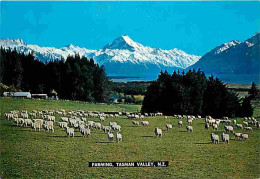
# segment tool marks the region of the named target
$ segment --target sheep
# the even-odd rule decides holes
[[[166,124],[166,130],[169,131],[167,130],[172,129],[172,125],[170,124]]]
[[[240,139],[242,134],[243,133],[234,133],[235,139],[236,141],[236,139]]]
[[[113,125],[111,128],[114,130],[116,130],[120,132],[121,130],[121,126],[117,125]]]
[[[188,126],[187,124],[186,128],[188,132],[193,132],[193,127],[192,126]]]
[[[47,129],[49,133],[49,130],[53,130],[51,131],[54,132],[53,121],[46,121],[44,125],[43,126],[46,131]]]
[[[211,133],[211,140],[214,144],[219,143],[219,136],[213,133]]]
[[[112,142],[114,137],[113,133],[108,132],[107,135],[108,135],[108,139]]]
[[[144,126],[148,126],[149,124],[149,122],[147,121],[141,121],[141,124]]]
[[[253,130],[252,127],[244,127],[245,130],[251,130],[252,131]]]
[[[191,125],[192,123],[192,119],[188,119],[187,121],[188,125]]]
[[[69,121],[68,117],[61,117],[60,119],[62,120],[60,121],[67,122]]]
[[[116,125],[118,124],[115,122],[109,122],[109,126],[113,127],[111,126]]]
[[[221,121],[220,120],[216,120],[215,123],[215,124],[219,126]]]
[[[164,119],[167,120],[167,116],[164,116]]]
[[[26,128],[28,126],[26,125],[31,125],[32,124],[32,120],[30,119],[24,119],[24,121],[23,126],[24,124]]]
[[[227,126],[225,125],[224,127],[226,132],[234,132],[233,127],[231,126]]]
[[[104,132],[108,132],[111,131],[111,127],[109,126],[102,126],[102,128]]]
[[[94,126],[95,129],[102,129],[102,124],[100,123],[95,123]]]
[[[105,117],[104,116],[100,116],[99,118],[101,122],[104,121],[105,121]]]
[[[144,115],[141,115],[140,118],[142,120],[144,120]]]
[[[241,124],[236,124],[236,127],[242,129],[243,129],[243,125]]]
[[[5,116],[9,121],[13,116],[13,114],[11,113],[5,113],[4,117]]]
[[[247,127],[248,126],[248,122],[244,121],[243,120],[243,125]]]
[[[68,123],[66,122],[58,122],[58,126],[61,126],[59,127],[64,128],[68,127]]]
[[[228,134],[222,133],[222,140],[225,144],[226,142],[229,143],[229,135]]]
[[[67,127],[66,130],[67,136],[70,137],[70,136],[74,137],[74,128],[71,128]]]
[[[42,125],[40,122],[37,121],[31,124],[32,129],[36,129],[34,130],[37,131],[37,128],[40,132]]]
[[[236,124],[236,120],[233,120],[233,124]]]
[[[121,134],[117,132],[116,135],[116,140],[119,144],[120,141],[122,141],[122,134]]]
[[[212,126],[213,130],[218,130],[218,125],[217,124],[213,124]]]
[[[87,137],[85,136],[89,137],[91,133],[91,130],[88,128],[84,128],[80,131],[84,138],[85,137]]]
[[[248,134],[241,134],[241,139],[243,140],[247,140],[249,138]]]
[[[94,121],[88,121],[87,124],[88,126],[93,127],[94,127],[95,123]]]
[[[132,124],[135,125],[139,126],[139,122],[137,121],[132,121]]]
[[[209,127],[209,123],[205,123],[205,129],[208,129]]]
[[[22,118],[15,118],[15,121],[18,127],[18,124],[22,124],[20,125],[22,126],[24,122],[24,119]]]
[[[180,120],[178,120],[178,126],[182,126],[183,124],[184,123]]]
[[[162,137],[162,129],[159,129],[157,126],[155,129],[155,133],[156,137]]]

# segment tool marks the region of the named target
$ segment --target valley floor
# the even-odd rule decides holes
[[[93,104],[64,101],[31,100],[21,99],[10,99],[0,98],[1,111],[0,128],[0,178],[259,178],[260,176],[260,139],[260,129],[254,128],[251,132],[235,129],[236,132],[249,133],[249,140],[245,141],[240,141],[234,140],[234,136],[230,134],[231,139],[229,144],[222,143],[215,145],[210,142],[210,133],[214,131],[211,127],[208,131],[204,129],[204,120],[195,120],[193,124],[194,132],[190,133],[186,132],[186,119],[182,119],[184,124],[183,128],[177,126],[178,119],[170,117],[166,120],[162,117],[145,117],[150,123],[149,127],[140,126],[136,127],[132,125],[132,120],[125,119],[127,117],[115,118],[109,118],[104,122],[106,126],[111,121],[115,121],[122,127],[123,143],[109,142],[106,135],[103,131],[95,130],[91,130],[92,134],[89,138],[83,138],[81,134],[77,131],[74,138],[67,138],[65,132],[55,124],[55,132],[53,133],[31,131],[31,128],[17,127],[13,121],[9,121],[4,118],[4,113],[14,110],[26,110],[30,111],[34,109],[39,110],[48,109],[83,110],[107,112],[108,111],[122,111],[135,112],[140,110],[140,105],[119,105]],[[88,168],[88,162],[103,162],[105,161],[120,161],[124,162],[131,161],[169,161],[169,166],[164,168]],[[163,129],[163,138],[154,138],[154,127],[158,127]],[[173,124],[173,129],[169,131],[165,131],[165,124]],[[223,132],[224,124],[221,124],[220,128],[215,132],[220,135]],[[256,107],[254,115],[259,115],[260,107]],[[237,118],[237,123],[242,123],[242,119]],[[89,120],[99,121],[98,119],[89,118]],[[59,120],[59,116],[55,117]]]

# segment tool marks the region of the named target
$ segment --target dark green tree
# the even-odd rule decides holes
[[[257,89],[256,85],[253,81],[250,89],[248,92],[249,96],[249,98],[252,100],[256,100],[254,99],[259,98],[259,89]]]

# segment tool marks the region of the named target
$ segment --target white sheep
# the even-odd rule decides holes
[[[157,126],[155,129],[155,133],[156,137],[162,137],[162,129],[159,129]]]
[[[60,126],[62,128],[67,128],[68,127],[68,123],[66,122],[58,122],[58,126]]]
[[[245,130],[251,130],[252,131],[253,130],[252,127],[244,127]]]
[[[139,126],[139,122],[137,121],[132,121],[132,124],[135,125]]]
[[[243,129],[243,125],[241,124],[236,124],[236,127],[242,129]]]
[[[95,123],[94,126],[95,129],[102,129],[102,124],[100,123]]]
[[[212,126],[213,130],[218,130],[218,125],[217,124],[213,124]]]
[[[68,117],[61,117],[60,119],[62,120],[60,121],[67,122],[69,121]]]
[[[242,134],[241,136],[242,140],[247,140],[249,138],[248,134]]]
[[[211,140],[214,144],[219,143],[219,136],[213,133],[211,133]]]
[[[224,133],[222,133],[222,141],[225,143],[229,143],[229,135]]]
[[[240,139],[242,134],[243,133],[234,133],[235,139]]]
[[[89,137],[91,133],[91,130],[88,128],[83,128],[81,131],[81,135],[82,133],[83,137],[87,137],[85,136]]]
[[[108,135],[108,139],[111,141],[112,141],[114,137],[113,133],[108,132],[107,135]]]
[[[25,125],[26,128],[28,126],[26,125],[31,125],[32,124],[32,120],[30,119],[24,119],[23,127]]]
[[[228,132],[234,132],[233,127],[231,126],[227,126],[225,125],[224,127],[227,133]]]
[[[180,120],[178,120],[178,125],[181,126],[183,125],[183,122]]]
[[[193,120],[192,119],[188,119],[187,121],[188,125],[191,125]]]
[[[166,130],[172,129],[172,125],[170,124],[166,124]]]
[[[141,121],[141,124],[144,126],[148,126],[149,124],[149,122],[147,121]]]
[[[66,130],[67,136],[70,137],[70,136],[74,137],[74,128],[71,128],[67,127]]]
[[[118,142],[122,141],[122,134],[121,134],[117,132],[116,135],[116,141]]]
[[[111,131],[111,127],[109,126],[102,126],[102,128],[104,132],[108,132]]]
[[[45,130],[48,130],[49,133],[49,130],[52,130],[53,133],[54,131],[53,121],[45,121],[45,124],[43,125]]]
[[[187,131],[189,132],[193,132],[193,127],[191,126],[186,126]]]

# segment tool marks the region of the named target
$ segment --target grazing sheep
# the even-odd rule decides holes
[[[222,133],[222,141],[225,143],[229,143],[229,134]]]
[[[193,127],[191,126],[186,126],[187,131],[189,132],[193,132]]]
[[[109,126],[103,126],[102,128],[104,132],[110,132],[111,131],[111,127]]]
[[[38,131],[40,131],[42,126],[43,125],[39,122],[35,122],[31,124],[32,129],[35,129],[36,132],[38,128]]]
[[[184,123],[180,120],[178,120],[178,126],[182,126],[183,124]]]
[[[107,135],[108,135],[108,139],[112,142],[114,137],[113,133],[108,132]]]
[[[147,121],[141,121],[141,124],[144,126],[148,126],[149,124],[149,122]]]
[[[60,119],[62,120],[60,121],[67,122],[69,121],[68,117],[61,117]]]
[[[116,125],[118,124],[115,122],[109,122],[109,126],[113,127],[111,126]]]
[[[105,121],[105,117],[104,116],[100,116],[99,118],[101,122],[104,121]]]
[[[213,124],[212,126],[213,130],[218,130],[218,125],[217,124]]]
[[[121,134],[117,132],[116,135],[116,141],[118,142],[122,141],[122,134]]]
[[[156,137],[162,137],[162,129],[159,129],[157,126],[155,129],[155,133]]]
[[[211,133],[211,140],[214,144],[219,143],[219,136],[213,133]]]
[[[167,130],[172,129],[172,125],[170,124],[166,124],[166,130],[169,131]]]
[[[208,129],[209,127],[209,123],[205,123],[205,129]]]
[[[22,124],[20,125],[22,126],[24,122],[24,119],[22,118],[15,118],[15,122],[17,125],[18,127],[18,124]]]
[[[236,139],[240,139],[242,134],[243,133],[234,133],[235,139],[236,141]]]
[[[132,124],[135,125],[139,126],[139,122],[137,121],[132,121]]]
[[[111,128],[116,131],[120,131],[119,132],[121,131],[121,126],[117,125],[113,125]]]
[[[248,134],[242,134],[241,137],[242,140],[247,140],[249,138]]]
[[[87,124],[88,126],[93,127],[94,127],[95,123],[94,121],[88,121]]]
[[[167,116],[164,116],[164,119],[167,120]]]
[[[26,128],[28,126],[26,125],[31,125],[32,124],[32,120],[30,119],[24,119],[24,123],[22,124],[24,127],[24,124]]]
[[[102,129],[102,124],[100,123],[95,123],[94,126],[95,129]]]
[[[236,124],[236,127],[242,129],[243,129],[243,125],[241,124]]]
[[[82,133],[83,137],[87,137],[85,136],[89,137],[91,134],[91,130],[88,128],[83,128],[81,131],[81,135]]]
[[[225,125],[224,127],[226,132],[234,132],[233,127],[231,126],[227,126]]]
[[[66,130],[67,136],[70,137],[70,136],[74,137],[74,128],[71,128],[67,127]]]
[[[54,131],[53,121],[45,121],[45,125],[44,123],[43,127],[46,131],[47,129],[49,133],[49,130],[52,130],[53,133]]]
[[[192,119],[188,119],[187,121],[188,125],[191,125],[192,123]]]
[[[253,130],[252,127],[244,127],[245,130],[251,130],[252,131]]]
[[[58,126],[60,126],[62,128],[67,128],[68,127],[68,123],[66,122],[58,122]]]
[[[244,121],[243,120],[243,125],[247,127],[248,126],[248,122]]]
[[[233,124],[236,124],[236,120],[233,120]]]

